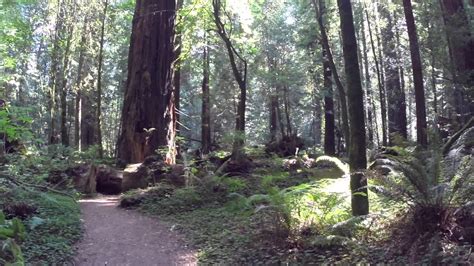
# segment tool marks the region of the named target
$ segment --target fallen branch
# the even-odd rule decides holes
[[[462,128],[451,137],[444,146],[443,149],[443,154],[445,155],[448,153],[452,146],[467,129],[474,126],[474,117],[470,119],[469,122],[464,125],[463,128]]]
[[[34,188],[39,189],[44,191],[44,190],[58,194],[69,197],[73,199],[75,199],[76,198],[72,195],[68,193],[61,191],[45,186],[27,183],[17,180],[4,173],[0,173],[0,178],[2,178],[6,179],[16,185],[25,188]],[[27,189],[31,191],[33,190],[29,189]]]

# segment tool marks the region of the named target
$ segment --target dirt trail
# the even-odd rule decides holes
[[[185,246],[177,234],[170,231],[168,227],[156,220],[133,211],[117,208],[119,200],[117,196],[100,196],[93,199],[81,200],[82,217],[85,231],[83,240],[76,246],[77,254],[74,260],[75,265],[138,265],[142,266],[153,265],[197,265],[196,253]]]

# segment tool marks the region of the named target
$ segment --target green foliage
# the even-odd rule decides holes
[[[263,188],[268,189],[269,189],[277,183],[277,182],[282,181],[290,177],[288,172],[277,172],[275,173],[268,174],[263,176],[261,182]]]
[[[454,175],[445,177],[443,173],[448,173],[451,171],[441,171],[446,168],[440,154],[437,150],[426,152],[412,151],[399,147],[394,147],[392,151],[396,151],[395,155],[388,153],[377,159],[371,168],[383,169],[387,169],[391,172],[386,176],[378,174],[374,175],[377,184],[373,186],[374,191],[394,201],[407,203],[412,206],[421,205],[421,206],[442,205],[448,206],[454,202],[460,203],[464,202],[468,199],[466,195],[473,191],[474,176],[472,173],[473,167],[472,160],[469,155],[463,158],[459,168],[454,171]]]
[[[32,140],[33,136],[31,131],[29,127],[32,122],[31,117],[27,114],[31,111],[30,108],[18,107],[13,106],[8,108],[2,108],[0,111],[0,133],[4,133],[9,141],[16,140],[27,141]]]
[[[54,194],[44,193],[20,192],[18,197],[32,201],[38,206],[38,212],[37,216],[31,218],[28,222],[29,225],[26,236],[25,241],[22,245],[26,262],[33,264],[53,264],[64,263],[71,259],[72,255],[74,254],[73,245],[81,236],[80,212],[78,204],[70,198]]]
[[[0,264],[5,265],[24,265],[24,259],[19,245],[25,238],[25,228],[22,222],[18,218],[14,218],[10,220],[6,220],[4,213],[0,210]]]

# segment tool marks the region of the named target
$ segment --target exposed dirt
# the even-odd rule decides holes
[[[178,233],[173,232],[165,225],[157,220],[134,211],[121,209],[117,207],[119,201],[118,196],[100,196],[95,198],[81,201],[82,218],[85,232],[83,240],[76,246],[77,254],[74,260],[75,265],[197,265],[196,253],[185,245]]]

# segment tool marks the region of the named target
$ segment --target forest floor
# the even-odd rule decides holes
[[[100,195],[93,198],[85,199],[80,201],[84,230],[84,237],[77,245],[77,254],[74,260],[76,265],[190,265],[196,265],[196,256],[194,251],[186,247],[182,238],[165,224],[156,219],[151,218],[132,210],[125,210],[117,207],[119,196],[104,196]]]

